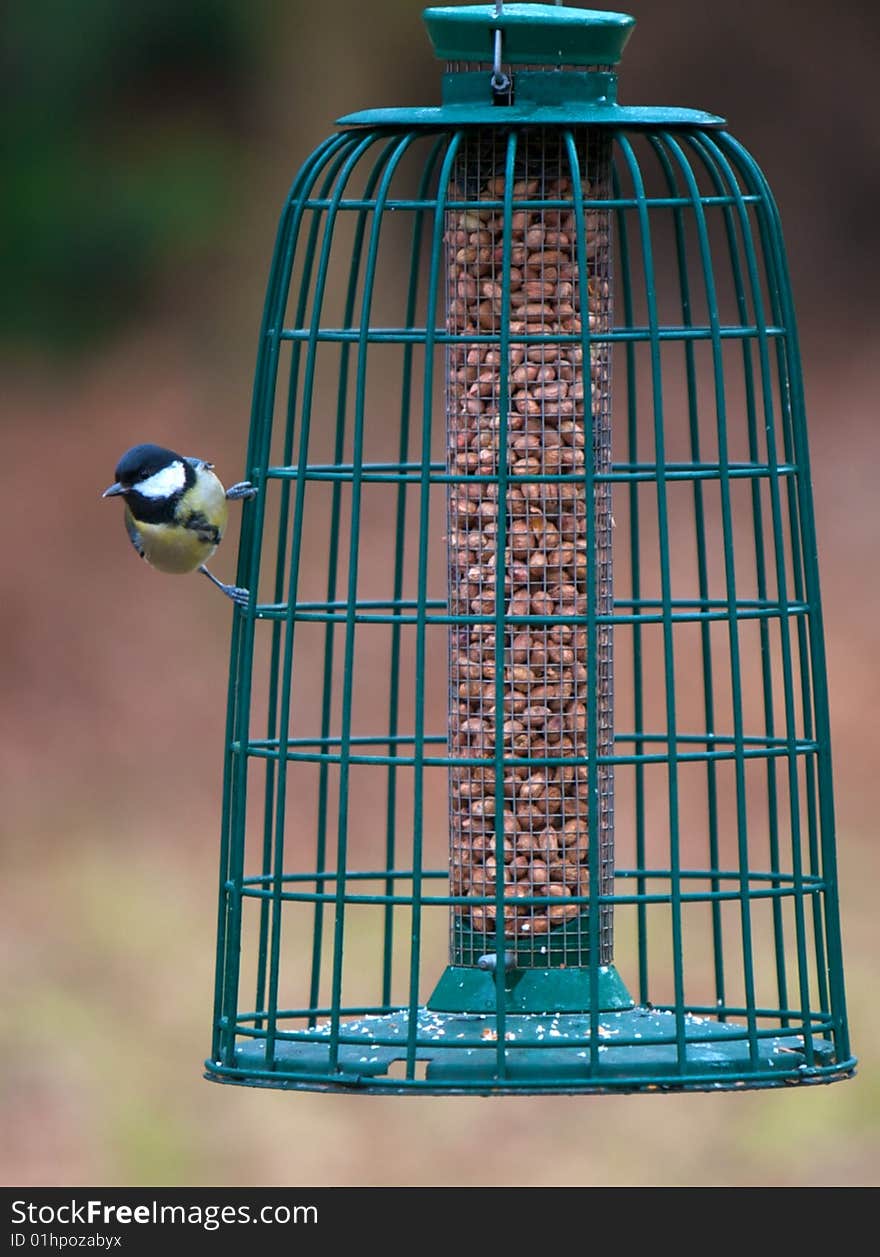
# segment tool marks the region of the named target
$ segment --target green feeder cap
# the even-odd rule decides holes
[[[504,61],[508,64],[588,66],[618,64],[636,19],[626,14],[545,4],[504,4],[499,14],[495,4],[427,8],[423,15],[437,58],[449,61],[492,62],[494,50],[494,32],[500,29],[503,34]]]
[[[436,57],[454,65],[443,77],[442,106],[363,110],[337,120],[342,125],[448,127],[463,125],[595,125],[615,127],[723,127],[723,119],[700,111],[661,107],[623,106],[618,104],[616,69],[636,20],[627,14],[559,5],[518,3],[500,6],[493,4],[431,7],[422,13]],[[499,31],[501,64],[515,67],[513,90],[507,99],[493,93],[492,70]],[[473,68],[484,64],[485,74]]]

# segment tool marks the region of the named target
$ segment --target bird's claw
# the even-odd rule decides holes
[[[250,604],[250,592],[245,588],[226,584],[214,576],[205,566],[201,565],[198,570],[204,575],[224,594],[228,597],[238,606],[245,608]]]
[[[259,491],[258,488],[247,481],[243,481],[230,486],[226,491],[225,495],[228,500],[245,499],[250,499],[256,497]]]

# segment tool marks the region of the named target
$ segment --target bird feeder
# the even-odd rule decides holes
[[[246,475],[261,491],[244,509],[238,577],[252,601],[234,612],[227,734],[214,1039],[206,1076],[227,1083],[356,1092],[513,1093],[721,1089],[835,1081],[853,1073],[844,1004],[824,651],[801,370],[778,212],[760,169],[717,117],[688,109],[619,106],[615,70],[634,22],[626,15],[536,4],[428,8],[424,16],[436,55],[446,63],[441,106],[353,113],[302,165],[282,213],[260,337]]]

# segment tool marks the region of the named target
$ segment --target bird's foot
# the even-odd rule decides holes
[[[247,607],[250,601],[250,592],[245,588],[223,583],[211,574],[205,566],[201,566],[198,570],[203,574],[219,589],[237,605],[243,608]]]
[[[248,589],[241,587],[228,585],[224,587],[223,591],[236,605],[245,609],[248,607],[250,600],[250,594]]]
[[[249,499],[254,497],[259,493],[259,489],[246,480],[235,484],[227,489],[225,495],[228,500],[245,499]]]

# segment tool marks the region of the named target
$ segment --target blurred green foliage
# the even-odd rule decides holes
[[[13,0],[5,8],[0,66],[5,94],[4,194],[0,200],[0,263],[4,277],[0,302],[0,335],[43,344],[49,335],[55,346],[80,346],[141,312],[153,275],[178,262],[202,259],[213,246],[236,193],[240,163],[245,152],[249,105],[266,25],[264,5],[230,0],[50,0],[46,3]]]

